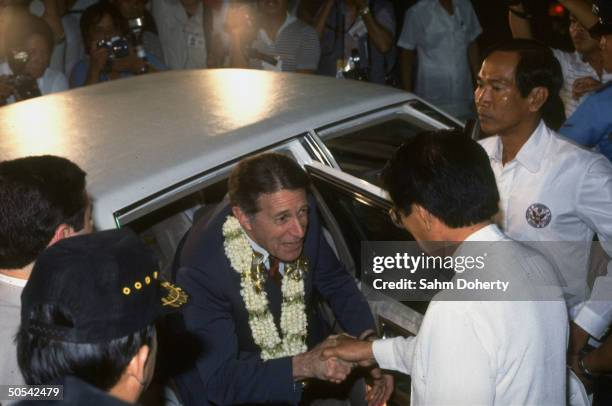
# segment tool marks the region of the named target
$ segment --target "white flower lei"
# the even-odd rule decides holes
[[[232,216],[228,216],[222,228],[225,253],[235,271],[241,275],[241,294],[246,306],[249,316],[249,323],[253,336],[254,341],[261,349],[261,359],[266,360],[295,355],[306,351],[307,319],[305,309],[304,273],[308,268],[307,261],[302,257],[293,263],[286,266],[281,288],[283,299],[281,307],[281,330],[284,336],[281,340],[268,305],[267,295],[263,287],[267,272],[261,262],[261,255],[253,251],[245,233],[236,218]]]

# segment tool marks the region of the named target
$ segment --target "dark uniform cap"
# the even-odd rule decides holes
[[[593,12],[599,19],[598,23],[591,27],[589,31],[591,35],[596,37],[609,34],[612,34],[612,0],[595,0],[593,6]]]
[[[134,333],[155,322],[161,315],[177,310],[187,301],[187,294],[179,288],[158,279],[158,266],[153,254],[143,243],[135,233],[127,229],[106,231],[64,239],[47,249],[38,257],[28,282],[22,293],[21,323],[23,327],[33,334],[51,339],[79,343],[92,343],[108,341]],[[69,316],[73,326],[53,325],[30,320],[31,310],[36,306],[46,304],[58,306]]]

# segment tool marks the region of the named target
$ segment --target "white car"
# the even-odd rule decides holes
[[[378,173],[395,148],[406,138],[424,130],[461,127],[461,123],[408,93],[391,88],[354,81],[300,74],[226,69],[167,72],[114,81],[17,103],[0,109],[0,159],[5,160],[31,155],[52,154],[68,158],[87,171],[88,188],[93,198],[95,228],[132,227],[158,252],[163,269],[169,270],[177,244],[199,214],[221,200],[226,192],[226,179],[234,164],[244,157],[263,151],[278,151],[288,154],[301,164],[312,177],[313,191],[332,244],[340,258],[356,277],[360,277],[361,241],[411,239],[408,233],[393,226],[387,214],[390,204],[386,195],[376,184]],[[402,333],[416,333],[422,316],[419,312],[363,286],[375,314]]]

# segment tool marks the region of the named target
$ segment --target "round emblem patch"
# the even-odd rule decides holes
[[[547,226],[550,222],[552,218],[552,214],[550,209],[546,205],[539,203],[535,203],[530,205],[526,211],[526,219],[529,225],[535,228],[543,228]]]

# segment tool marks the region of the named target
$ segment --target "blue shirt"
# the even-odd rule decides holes
[[[70,88],[73,88],[83,86],[86,82],[89,65],[89,57],[87,56],[76,64],[73,69],[70,78]],[[156,69],[160,71],[167,70],[167,67],[154,56],[147,53],[146,56],[148,63]],[[106,72],[101,72],[99,78],[99,82],[111,80]],[[135,74],[125,71],[127,72],[121,72],[121,78],[133,76]]]
[[[612,162],[612,82],[608,82],[604,87],[595,92],[591,95],[580,105],[559,130],[561,134],[582,145],[589,147],[594,147]]]

